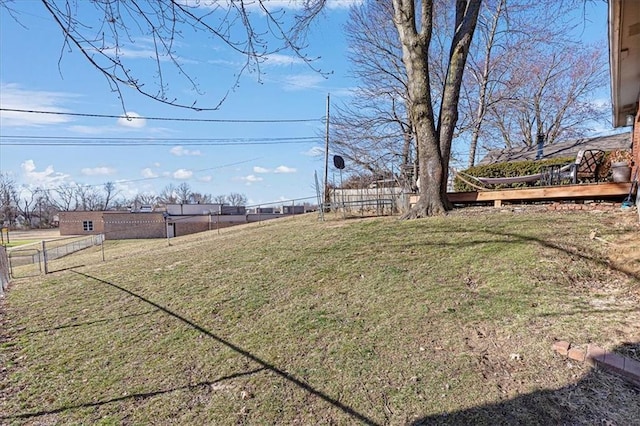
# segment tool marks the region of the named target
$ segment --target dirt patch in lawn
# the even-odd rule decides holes
[[[638,279],[640,280],[640,229],[637,231],[628,233],[617,239],[610,249],[610,259],[622,269],[634,275]]]

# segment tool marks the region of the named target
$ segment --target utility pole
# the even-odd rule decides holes
[[[328,178],[328,169],[329,147],[329,135],[330,113],[330,94],[327,95],[326,112],[326,123],[325,146],[325,157],[324,180],[323,203],[329,203]]]

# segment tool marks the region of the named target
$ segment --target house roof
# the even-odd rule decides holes
[[[609,46],[612,106],[613,112],[613,123],[614,127],[626,126],[626,115],[634,115],[638,107],[638,100],[640,96],[640,0],[609,0]]]
[[[583,149],[599,149],[605,151],[611,151],[619,149],[631,149],[631,131],[618,134],[558,142],[544,146],[543,151],[542,159],[546,159],[562,157],[576,157],[578,152]],[[486,165],[514,161],[537,160],[537,146],[532,147],[520,147],[509,149],[494,150],[489,152],[477,165]]]

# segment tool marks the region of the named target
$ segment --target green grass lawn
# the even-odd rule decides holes
[[[56,273],[14,281],[0,308],[0,424],[451,424],[588,424],[599,423],[625,424],[640,417],[640,393],[620,379],[562,358],[550,350],[555,338],[583,344],[592,342],[609,349],[640,342],[639,280],[606,258],[607,245],[588,236],[595,229],[608,241],[638,229],[612,214],[503,213],[496,212],[407,221],[390,218],[318,221],[316,214],[176,238],[168,245],[166,240],[107,241],[103,253],[96,247],[55,261],[48,268]]]
[[[18,240],[14,241],[4,242],[2,245],[8,248],[16,247],[25,245],[34,244],[40,241],[38,240]]]

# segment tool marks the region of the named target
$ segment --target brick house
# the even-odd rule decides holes
[[[69,211],[67,212],[59,212],[59,227],[60,235],[88,235],[105,234],[105,239],[127,239],[150,238],[161,238],[166,237],[166,232],[165,218],[162,212],[139,212],[133,213],[121,211]]]
[[[229,206],[218,204],[168,204],[165,211],[154,212],[144,211],[68,211],[59,213],[59,227],[60,235],[86,235],[105,234],[105,240],[121,239],[170,238],[243,224],[273,219],[284,216],[283,214],[247,214],[244,206]],[[298,209],[288,214],[297,214],[304,213],[304,209]]]
[[[632,151],[635,160],[634,173],[640,174],[640,110],[639,106],[640,98],[640,1],[634,0],[609,0],[609,46],[613,127],[632,126]]]

